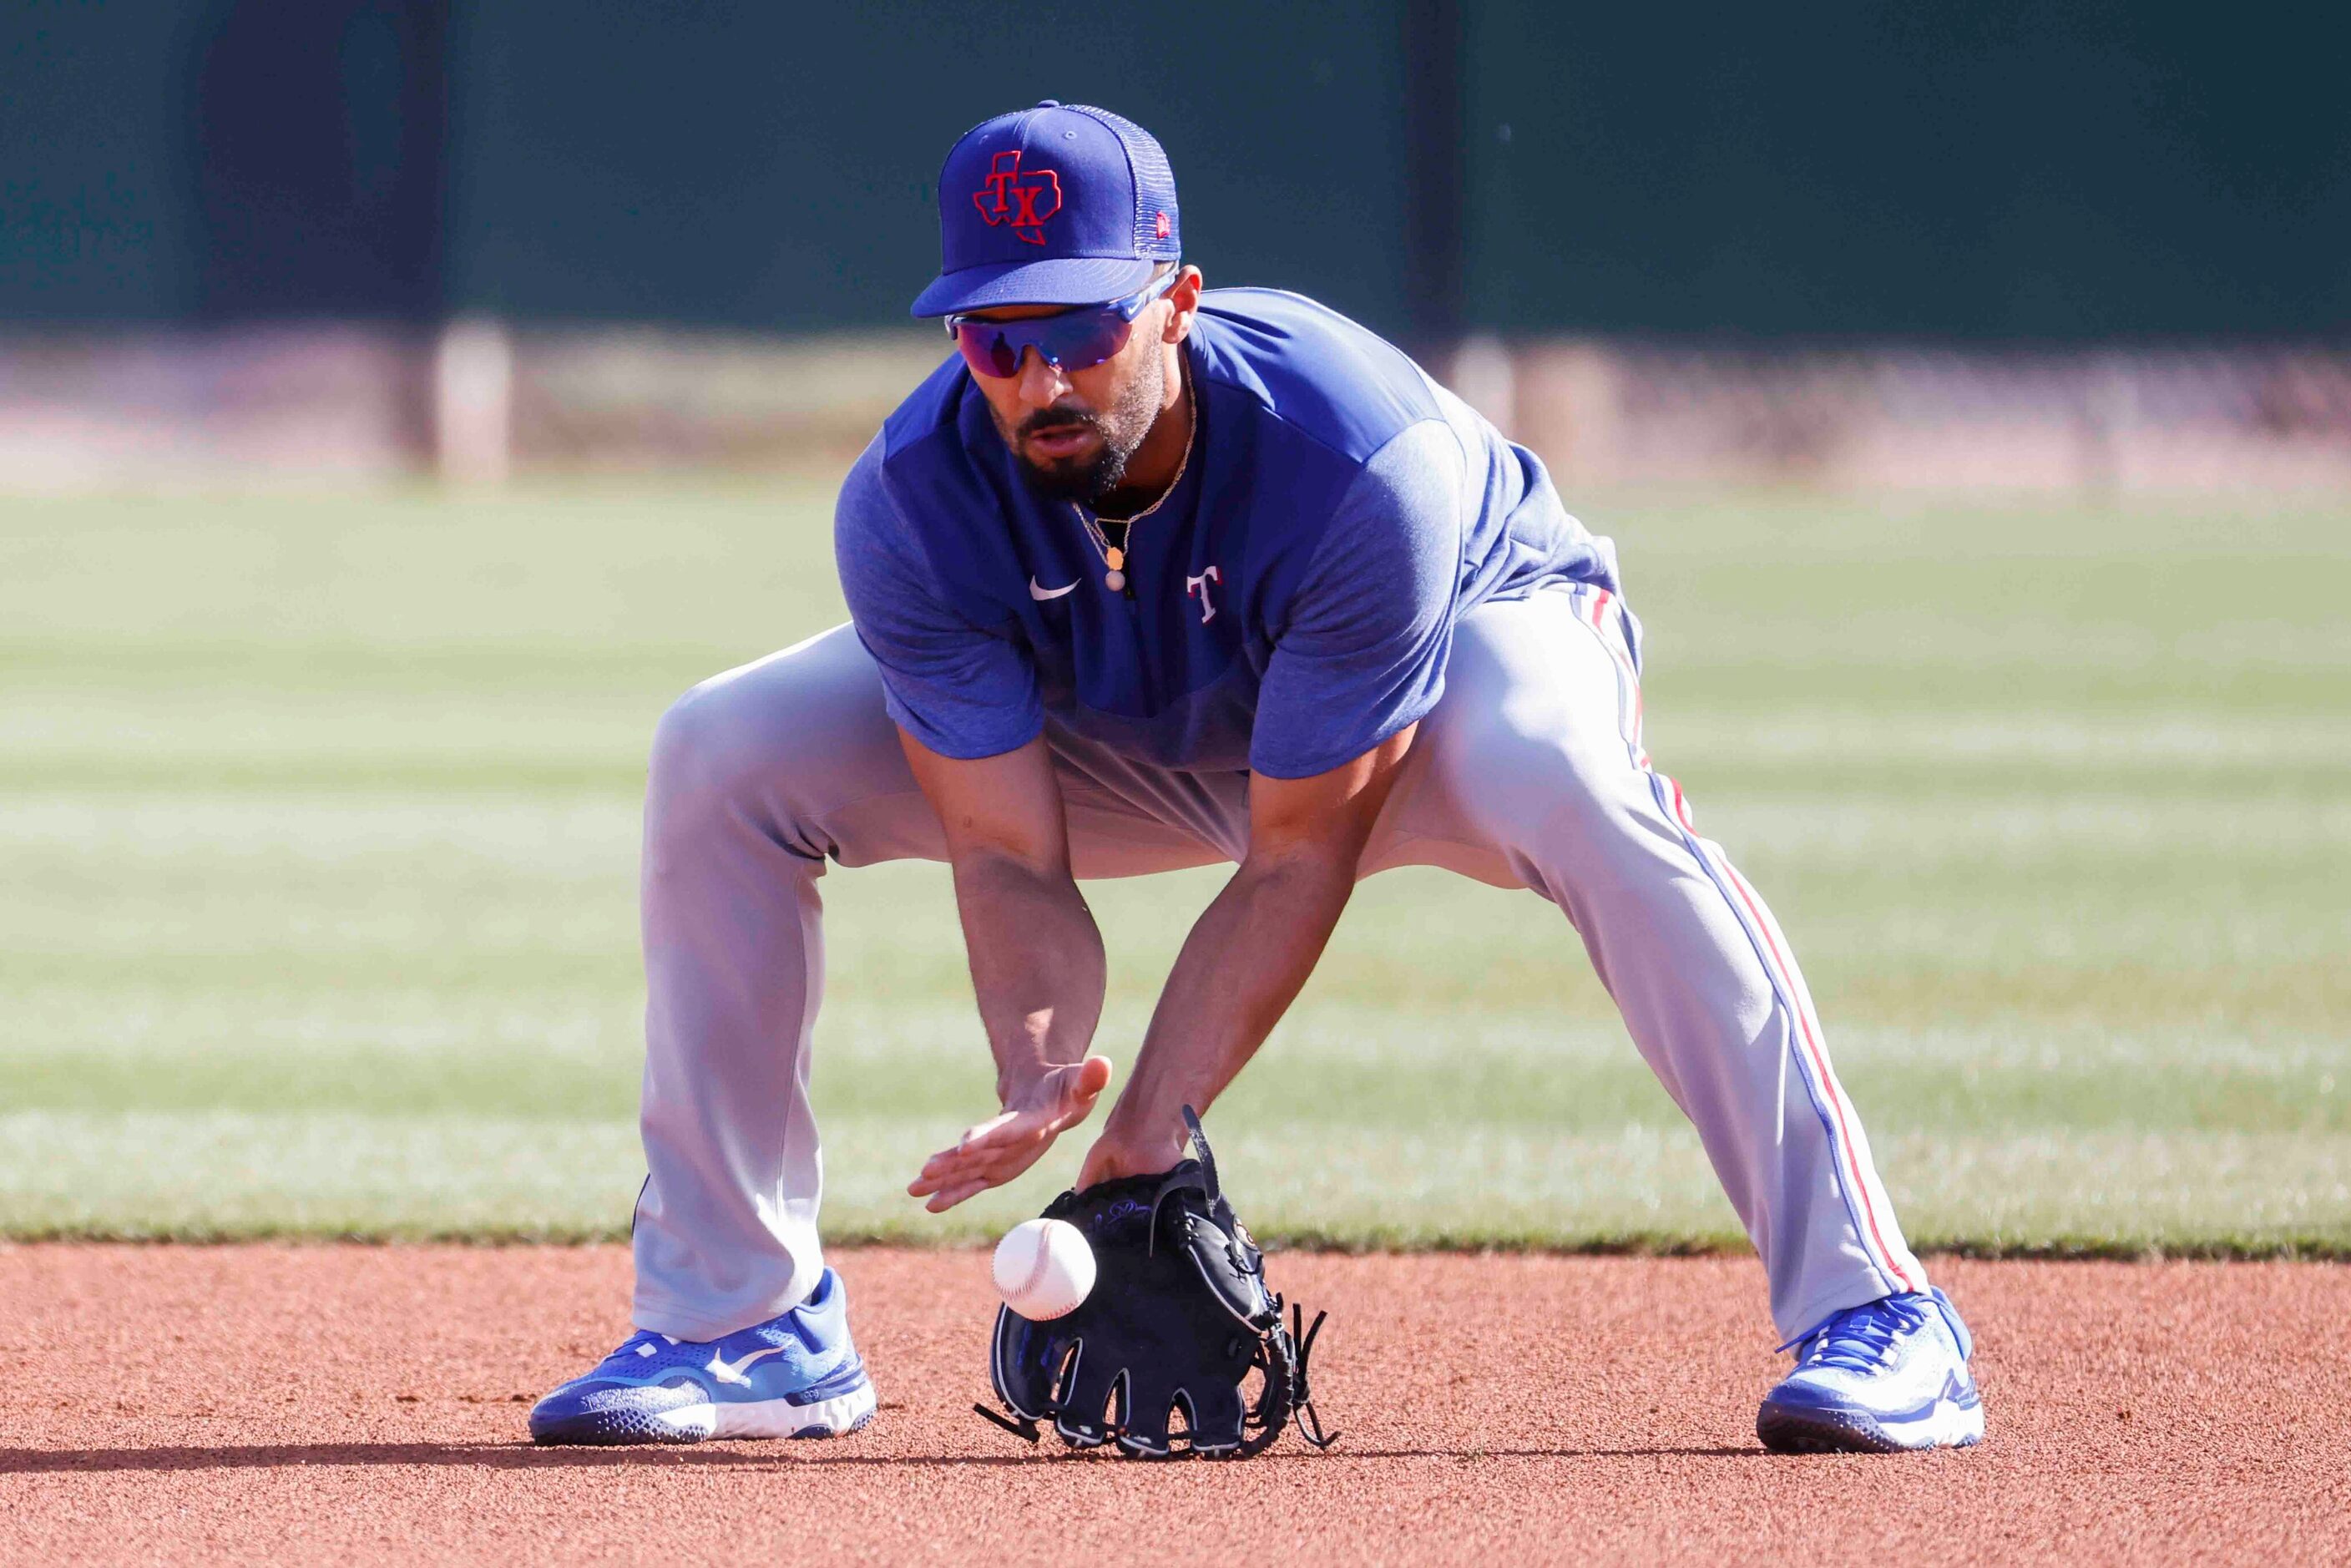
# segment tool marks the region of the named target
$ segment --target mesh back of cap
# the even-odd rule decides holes
[[[1172,167],[1161,145],[1144,128],[1109,110],[1088,105],[1067,106],[1094,118],[1116,135],[1126,152],[1135,186],[1134,237],[1137,254],[1172,259],[1181,256],[1180,217]],[[1163,213],[1170,225],[1165,237],[1157,235],[1157,220]]]

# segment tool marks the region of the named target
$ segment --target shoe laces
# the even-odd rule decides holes
[[[1830,1367],[1869,1374],[1890,1362],[1897,1341],[1925,1325],[1928,1310],[1924,1297],[1891,1296],[1836,1313],[1809,1342],[1800,1359],[1806,1367]]]

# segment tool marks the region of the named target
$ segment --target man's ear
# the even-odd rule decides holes
[[[1177,280],[1167,296],[1172,308],[1163,336],[1163,341],[1172,344],[1180,342],[1188,335],[1194,312],[1197,308],[1203,285],[1202,274],[1198,268],[1187,265],[1181,268]]]

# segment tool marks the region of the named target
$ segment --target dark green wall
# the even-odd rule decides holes
[[[440,312],[448,0],[8,0],[0,17],[0,319],[36,322],[215,320],[287,316],[426,318]]]
[[[0,22],[0,320],[151,321],[492,309],[531,319],[650,319],[789,330],[897,320],[935,257],[932,180],[952,138],[984,116],[1046,96],[1107,104],[1153,127],[1176,162],[1189,253],[1217,280],[1300,287],[1391,330],[1447,315],[1409,297],[1408,277],[1445,276],[1447,232],[1458,228],[1461,319],[1500,329],[2006,339],[2339,334],[2351,329],[2351,99],[2339,85],[2348,37],[2335,9],[1833,0],[1804,6],[1563,6],[1528,0],[1269,0],[1136,6],[884,3],[848,6],[709,0],[16,0]],[[1459,13],[1461,199],[1413,199],[1410,172],[1458,162],[1407,156],[1430,21]]]
[[[96,319],[170,319],[193,309],[198,261],[185,232],[193,174],[185,40],[174,0],[122,0],[106,5],[13,0],[0,19],[0,319],[67,321]]]
[[[2121,0],[1984,0],[1960,6],[1905,0],[1813,0],[1802,6],[1563,7],[1530,0],[1477,0],[1468,7],[1472,176],[1469,315],[1484,322],[1754,334],[1880,333],[2004,338],[2340,331],[2351,323],[2351,42],[2339,7],[2191,6]]]
[[[954,138],[985,117],[1047,97],[1101,104],[1149,125],[1176,164],[1189,254],[1214,277],[1322,288],[1341,305],[1387,317],[1401,308],[1397,181],[1400,90],[1391,6],[1347,5],[1121,8],[1081,5],[820,6],[509,0],[475,8],[462,37],[455,287],[463,302],[537,316],[644,318],[801,328],[899,319],[936,266],[935,176]]]

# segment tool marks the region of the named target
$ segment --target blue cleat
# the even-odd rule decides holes
[[[715,1437],[812,1437],[838,1436],[864,1427],[877,1408],[873,1388],[852,1342],[847,1322],[845,1286],[829,1267],[807,1301],[788,1312],[712,1343],[687,1342],[640,1330],[585,1375],[561,1385],[539,1401],[528,1418],[533,1441],[553,1445],[612,1445],[694,1442]]]
[[[1944,1293],[1938,1288],[1928,1293],[1901,1293],[1838,1312],[1796,1345],[1797,1366],[1764,1400],[1757,1416],[1757,1435],[1767,1448],[1782,1453],[1883,1452],[1974,1446],[1984,1436],[1984,1411],[1970,1366],[1972,1337]]]

